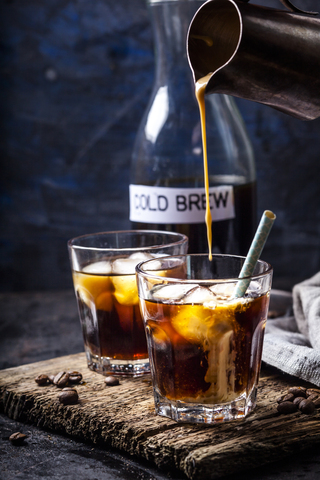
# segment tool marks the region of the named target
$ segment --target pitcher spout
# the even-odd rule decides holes
[[[209,0],[198,9],[190,25],[187,38],[187,53],[195,82],[208,75],[206,94],[222,93],[250,100],[267,105],[302,120],[311,120],[320,117],[320,19],[313,16],[249,4],[235,0]]]

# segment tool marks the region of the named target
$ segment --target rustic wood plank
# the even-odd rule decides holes
[[[211,426],[180,424],[166,418],[155,415],[150,377],[121,379],[119,387],[106,387],[102,376],[87,369],[85,354],[76,354],[0,371],[0,410],[13,419],[30,423],[100,445],[111,446],[150,461],[159,467],[166,470],[178,469],[191,479],[214,479],[224,475],[243,470],[270,462],[320,442],[319,411],[310,417],[299,412],[288,415],[278,415],[275,399],[291,385],[308,385],[293,378],[268,369],[264,372],[260,381],[257,409],[245,420]],[[83,374],[83,383],[76,387],[79,394],[79,405],[62,406],[58,400],[59,389],[53,385],[39,387],[34,380],[36,376],[42,373],[56,373],[63,370],[80,370]]]

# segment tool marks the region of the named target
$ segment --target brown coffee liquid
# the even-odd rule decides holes
[[[73,272],[79,313],[83,332],[84,342],[87,348],[93,356],[112,358],[120,360],[135,360],[148,358],[147,344],[143,322],[140,312],[137,293],[132,295],[133,301],[125,299],[122,303],[118,301],[114,283],[118,282],[126,284],[135,282],[135,275],[115,275],[87,274],[83,272]],[[127,295],[130,296],[130,290]]]
[[[205,403],[223,402],[237,398],[245,392],[249,393],[258,379],[260,369],[265,322],[267,317],[268,295],[252,298],[247,303],[241,304],[235,308],[231,306],[218,307],[210,309],[202,305],[191,304],[178,305],[142,300],[150,355],[155,368],[155,383],[161,395],[173,400],[190,401],[201,401]],[[193,322],[184,324],[184,319],[198,318],[201,323],[202,316],[206,319],[205,324],[211,324],[210,337],[206,339],[197,336],[199,331]],[[161,316],[161,321],[153,320]],[[209,378],[217,379],[209,383]],[[225,365],[229,365],[230,369],[226,369]]]
[[[92,329],[85,332],[84,341],[87,347],[93,356],[103,357],[120,360],[133,360],[144,359],[148,357],[147,347],[144,328],[138,305],[128,306],[121,305],[114,299],[111,311],[97,310],[96,315],[97,322],[94,321],[92,309],[78,296],[78,307],[81,316],[87,324],[92,324]],[[124,318],[127,325],[131,324],[129,328],[124,327]]]

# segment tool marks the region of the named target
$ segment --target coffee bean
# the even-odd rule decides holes
[[[318,399],[313,400],[313,402],[315,406],[315,408],[320,408],[320,397],[316,398]]]
[[[319,399],[319,394],[315,393],[312,394],[307,397],[308,400],[313,401],[317,399],[318,397]]]
[[[68,372],[69,374],[69,382],[72,383],[79,383],[82,379],[82,375],[81,373],[76,371],[71,371],[73,372]]]
[[[313,394],[317,394],[320,395],[320,390],[315,388],[309,388],[311,389],[307,389],[306,393],[307,397],[308,397]]]
[[[105,378],[105,382],[107,386],[115,386],[119,385],[119,381],[118,378],[117,378],[113,376],[109,376]]]
[[[299,405],[301,401],[305,400],[305,397],[295,397],[293,401],[294,404]]]
[[[291,393],[286,393],[280,397],[277,398],[277,403],[288,402],[292,402],[294,398],[294,395]]]
[[[304,387],[296,387],[298,386],[289,388],[288,392],[292,394],[296,397],[306,397],[306,388]]]
[[[281,396],[276,399],[278,400],[276,400],[278,404],[281,403],[286,395],[287,394],[285,394],[281,395]]]
[[[283,397],[282,402],[287,402],[285,401],[291,402],[293,401],[295,397],[294,394],[290,393],[286,394]]]
[[[78,403],[78,394],[76,390],[71,388],[70,389],[66,388],[68,389],[63,389],[59,395],[59,401],[64,405],[72,405]]]
[[[54,383],[54,379],[56,375],[55,374],[52,374],[48,375],[48,377],[49,383],[53,384]]]
[[[13,433],[9,438],[10,442],[14,445],[19,446],[17,445],[22,445],[27,437],[28,436],[20,432],[15,432],[17,433]]]
[[[314,413],[315,409],[315,406],[313,402],[308,399],[304,399],[304,400],[300,402],[299,407],[302,413],[310,415],[310,414]]]
[[[283,401],[285,402],[281,402],[277,407],[278,412],[284,414],[289,414],[294,412],[297,411],[298,407],[297,405],[290,401]]]
[[[49,380],[47,375],[43,374],[38,375],[35,379],[35,382],[40,386],[46,385],[47,384]]]
[[[61,371],[63,372],[59,372],[55,377],[53,382],[58,388],[62,388],[68,385],[69,375],[67,372]]]

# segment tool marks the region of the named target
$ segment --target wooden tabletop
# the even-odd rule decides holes
[[[75,451],[81,450],[91,464],[90,475],[101,473],[101,463],[96,457],[100,455],[105,459],[104,472],[111,479],[128,478],[128,466],[135,471],[134,478],[162,479],[171,477],[197,479],[217,478],[258,479],[297,480],[307,468],[309,479],[318,478],[320,456],[317,452],[320,443],[319,412],[311,416],[298,413],[282,417],[277,413],[275,399],[290,385],[304,384],[273,369],[263,367],[256,411],[244,421],[213,426],[181,425],[154,414],[151,382],[148,377],[122,380],[118,387],[106,388],[103,377],[87,369],[84,353],[72,353],[72,349],[83,348],[73,292],[39,293],[0,295],[1,312],[0,345],[2,368],[11,367],[0,372],[1,424],[1,448],[4,453],[6,478],[14,478],[15,471],[19,475],[32,473],[34,479],[43,478],[39,473],[39,460],[46,451],[47,472],[54,468],[53,459],[48,453],[54,451],[43,438],[45,431],[54,441],[54,448],[61,455],[64,450],[64,461],[61,476],[67,471],[70,478],[85,479],[91,478],[84,470],[81,475],[75,465]],[[84,383],[78,386],[79,404],[65,407],[59,403],[57,388],[53,386],[39,387],[33,380],[38,373],[54,373],[64,369],[81,370],[84,375]],[[29,439],[24,447],[13,447],[8,440],[8,434],[17,428],[32,432],[31,437],[38,447],[33,449]],[[71,442],[66,455],[66,441]],[[113,471],[116,460],[117,472]]]

